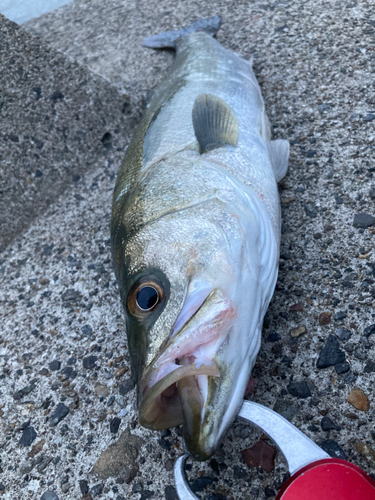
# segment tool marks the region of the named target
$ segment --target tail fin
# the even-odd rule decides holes
[[[176,48],[176,42],[181,36],[195,32],[202,31],[212,36],[216,34],[220,27],[222,22],[221,18],[217,14],[215,16],[209,19],[201,19],[193,23],[189,27],[179,30],[169,31],[145,38],[143,41],[143,46],[151,48],[155,48],[159,49],[164,48]]]

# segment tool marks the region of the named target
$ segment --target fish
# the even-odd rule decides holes
[[[183,29],[154,35],[144,40],[145,47],[174,49],[175,57],[171,70],[155,90],[135,131],[118,174],[113,196],[111,234],[113,262],[124,312],[132,374],[136,382],[140,425],[148,429],[159,430],[181,425],[186,449],[195,460],[205,461],[213,455],[238,413],[260,347],[263,319],[275,288],[278,271],[281,219],[277,182],[285,176],[288,166],[289,142],[281,139],[271,140],[271,129],[258,83],[252,68],[252,62],[225,48],[214,37],[222,22],[218,15],[210,19],[202,19]]]

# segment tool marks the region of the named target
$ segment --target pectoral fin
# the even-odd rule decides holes
[[[211,94],[201,94],[196,98],[192,113],[194,131],[201,148],[201,152],[204,153],[212,149],[225,145],[229,145],[236,146],[238,142],[238,122],[236,117],[231,109],[225,101]]]

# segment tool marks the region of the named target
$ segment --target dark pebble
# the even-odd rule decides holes
[[[5,487],[4,484],[0,483],[0,492],[1,492],[5,491]]]
[[[69,408],[64,405],[64,403],[59,403],[56,408],[51,418],[50,422],[50,426],[55,426],[63,419],[67,416],[69,412]]]
[[[363,119],[363,121],[368,121],[366,122],[372,121],[375,117],[375,115],[370,113],[368,113]]]
[[[266,489],[265,487],[265,494],[266,498],[274,497],[275,495],[275,491],[272,489],[267,487]]]
[[[143,490],[141,494],[140,500],[145,500],[154,496],[154,491],[147,490]]]
[[[171,431],[168,429],[163,429],[160,434],[161,439],[162,438],[165,438],[171,436]]]
[[[363,331],[365,337],[369,337],[371,334],[375,334],[375,324],[372,324],[364,329],[364,333]]]
[[[37,436],[37,434],[33,427],[27,427],[24,429],[23,434],[20,440],[19,439],[19,444],[25,446],[30,446]]]
[[[369,192],[369,194],[370,198],[375,199],[375,188],[371,188]]]
[[[344,378],[344,382],[347,384],[350,384],[356,381],[357,377],[357,376],[352,373],[350,373]]]
[[[288,392],[292,395],[299,398],[303,398],[303,399],[311,396],[311,393],[306,381],[292,381],[294,382],[290,382],[290,383],[287,387]]]
[[[77,358],[73,357],[72,357],[68,359],[67,364],[70,365],[75,365],[77,361]]]
[[[338,321],[346,318],[347,317],[347,313],[342,311],[335,313],[335,315],[333,317],[334,320]]]
[[[317,150],[309,149],[307,152],[306,156],[307,158],[311,158],[315,156],[317,152],[315,151]]]
[[[46,245],[43,247],[43,251],[42,251],[41,255],[46,256],[50,256],[52,254],[52,250],[53,250],[54,245],[53,243],[50,245]],[[43,173],[39,171],[41,175],[37,175],[37,177],[40,177],[42,174]],[[38,173],[38,170],[37,171]]]
[[[143,486],[141,482],[138,482],[134,483],[134,484],[132,488],[132,492],[135,493],[141,493],[143,489]]]
[[[55,91],[51,96],[51,100],[54,101],[60,100],[64,99],[64,96],[61,91]]]
[[[165,492],[164,490],[165,496],[165,500],[179,500],[175,487],[169,485],[165,487]]]
[[[89,490],[88,483],[86,480],[81,480],[79,481],[79,485],[82,495],[83,495],[87,494]]]
[[[326,344],[321,351],[317,363],[317,368],[321,369],[336,365],[336,364],[345,362],[345,353],[340,349],[340,345],[336,337],[329,335],[328,339]]]
[[[157,440],[159,441],[158,442],[161,447],[166,450],[169,450],[171,448],[171,444],[169,440],[162,438]]]
[[[24,396],[28,394],[34,390],[36,386],[34,384],[30,384],[30,385],[23,388],[13,394],[13,398],[17,401],[21,399]]]
[[[93,330],[91,326],[87,324],[85,325],[81,328],[81,330],[83,334],[91,336],[93,334]]]
[[[46,491],[42,496],[40,500],[59,500],[59,498],[56,493],[55,493],[51,491]]]
[[[129,392],[134,389],[135,385],[135,383],[133,379],[131,378],[129,378],[125,380],[123,385],[119,388],[119,394],[123,396],[124,396]]]
[[[197,478],[190,482],[190,487],[191,489],[194,493],[202,491],[208,486],[212,484],[214,481],[212,478],[203,476],[204,477]]]
[[[101,483],[99,483],[97,484],[91,488],[91,493],[93,497],[101,495],[101,494],[103,490],[103,484]]]
[[[353,227],[365,229],[374,224],[375,222],[375,217],[365,213],[360,213],[355,215],[353,223]]]
[[[77,291],[73,289],[68,289],[67,291],[62,294],[62,300],[68,302],[73,302],[78,300],[80,296],[80,293]]]
[[[297,405],[291,402],[286,399],[280,398],[278,398],[275,403],[274,407],[273,408],[274,411],[280,414],[289,421],[292,421],[299,409]]]
[[[336,369],[337,374],[342,374],[347,372],[350,370],[350,366],[348,362],[346,360],[345,362],[336,364],[335,367],[335,371]]]
[[[375,372],[375,361],[369,360],[366,364],[364,369],[364,373],[371,373]]]
[[[280,340],[281,338],[281,336],[280,335],[276,333],[271,333],[273,334],[268,335],[267,340],[269,342],[276,342]]]
[[[339,458],[345,460],[346,460],[346,456],[344,452],[337,442],[333,440],[327,440],[320,443],[321,448],[333,458]]]
[[[335,333],[338,338],[343,341],[349,340],[352,335],[352,333],[348,330],[342,328],[338,328]]]
[[[98,358],[95,356],[89,356],[85,358],[83,358],[83,367],[87,369],[92,369],[96,368],[96,362]]]
[[[115,417],[111,420],[110,425],[110,431],[112,434],[116,434],[118,432],[121,421],[121,419],[117,417]]]
[[[341,430],[341,427],[337,425],[328,417],[323,417],[321,421],[321,428],[325,431],[333,430],[337,430],[337,431]]]

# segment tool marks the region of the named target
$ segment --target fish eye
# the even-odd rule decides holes
[[[139,308],[144,311],[148,311],[152,309],[156,304],[158,302],[159,296],[157,289],[152,286],[147,285],[141,288],[137,291],[136,301]]]
[[[128,295],[127,302],[128,308],[132,315],[141,318],[146,317],[158,308],[164,298],[164,288],[160,280],[155,275],[142,278],[135,283],[130,290]]]

